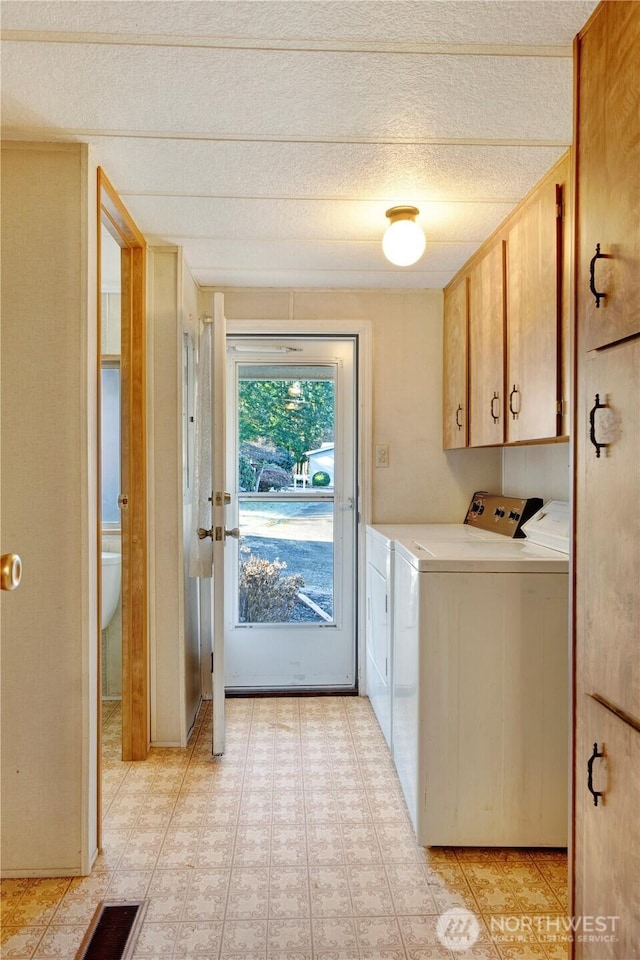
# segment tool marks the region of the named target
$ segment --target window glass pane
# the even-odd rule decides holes
[[[239,512],[241,536],[239,547],[239,597],[238,622],[282,623],[307,622],[312,623],[333,622],[334,592],[333,519],[334,504],[330,501],[309,501],[277,501],[241,502]]]
[[[117,501],[120,491],[120,370],[116,367],[106,367],[102,369],[101,416],[102,440],[102,522],[120,523],[120,512]]]
[[[328,491],[333,490],[334,478],[335,405],[335,367],[328,365],[291,365],[275,364],[240,365],[238,388],[238,419],[239,441],[238,486],[241,492],[282,492],[316,488]]]

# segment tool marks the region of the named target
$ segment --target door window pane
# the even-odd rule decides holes
[[[312,489],[332,490],[334,481],[335,401],[335,367],[327,365],[312,365],[258,364],[240,366],[238,388],[238,424],[239,438],[238,487],[241,492],[278,492]]]
[[[292,501],[283,500],[241,502],[239,513],[240,529],[238,623],[333,623],[334,593],[333,518],[334,503],[330,500],[316,501],[311,499]]]

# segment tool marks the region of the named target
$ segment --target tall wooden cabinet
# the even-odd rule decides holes
[[[578,939],[574,946],[575,960],[633,960],[640,957],[640,166],[640,3],[621,1],[601,3],[576,40],[576,198],[575,583],[575,708],[573,890],[573,914],[577,917],[608,916],[612,941]]]

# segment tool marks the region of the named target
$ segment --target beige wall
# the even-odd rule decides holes
[[[2,550],[20,553],[25,568],[22,586],[14,593],[2,595],[2,874],[6,876],[86,874],[96,851],[97,690],[96,685],[97,622],[96,369],[96,172],[84,144],[6,144],[2,151]]]
[[[504,448],[503,471],[503,492],[508,495],[521,497],[530,496],[541,497],[545,502],[551,499],[568,501],[570,497],[571,474],[570,469],[570,448],[567,442]]]
[[[371,468],[371,522],[453,522],[462,520],[472,493],[477,489],[501,489],[501,450],[470,450],[442,452],[442,291],[323,291],[252,290],[223,288],[227,320],[289,320],[294,334],[297,321],[370,321],[372,332],[372,451],[376,444],[389,444],[389,468]]]
[[[183,261],[181,248],[172,247],[150,247],[148,277],[150,479],[149,517],[150,537],[150,595],[151,739],[153,744],[184,746],[199,703],[199,654],[197,597],[192,584],[187,584],[187,608],[185,612],[185,515],[188,511],[183,499],[182,378],[183,341],[182,334],[183,319],[197,330],[197,289]]]

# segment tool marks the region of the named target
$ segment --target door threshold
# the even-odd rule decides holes
[[[225,698],[296,697],[333,696],[358,696],[358,691],[356,686],[349,688],[338,688],[324,687],[320,688],[306,687],[284,688],[259,688],[243,687],[225,688]]]

